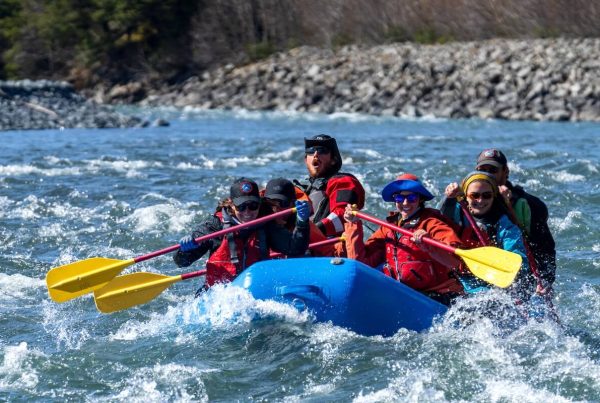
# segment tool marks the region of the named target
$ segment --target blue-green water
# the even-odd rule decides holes
[[[216,112],[180,115],[172,111],[170,128],[9,132],[0,133],[0,391],[0,400],[75,401],[387,401],[600,401],[600,165],[600,124],[589,124],[386,119],[353,115],[335,116]],[[176,283],[148,304],[106,316],[97,312],[91,295],[59,305],[48,299],[44,278],[49,268],[94,256],[127,259],[172,245],[214,208],[216,202],[228,193],[228,183],[244,174],[263,184],[272,177],[304,178],[302,137],[324,132],[337,137],[344,157],[344,170],[358,175],[368,192],[366,211],[383,217],[387,207],[377,193],[399,173],[408,171],[419,175],[438,198],[445,185],[469,172],[480,149],[497,146],[509,156],[512,180],[544,199],[550,210],[550,225],[556,239],[559,266],[555,303],[566,330],[549,321],[533,322],[507,333],[485,319],[457,327],[453,311],[425,334],[401,330],[392,338],[364,337],[330,325],[312,323],[309,316],[277,303],[256,301],[233,287],[221,288],[210,297],[208,312],[198,316],[193,295],[199,280]],[[190,269],[178,269],[168,255],[129,267],[125,272],[144,271],[174,275]]]

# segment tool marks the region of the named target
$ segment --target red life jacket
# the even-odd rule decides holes
[[[441,294],[450,293],[462,293],[462,287],[455,277],[450,275],[451,269],[434,260],[428,253],[422,250],[411,240],[409,236],[403,235],[391,230],[386,230],[386,263],[388,274],[384,267],[384,273],[389,275],[416,290]],[[444,217],[430,209],[423,209],[416,218],[403,223],[402,227],[413,231],[419,228],[421,220],[433,216],[445,222]],[[388,221],[396,223],[398,218],[398,212],[388,216]]]
[[[258,261],[267,259],[266,237],[263,229],[259,229],[252,232],[252,234],[245,240],[231,233],[224,236],[220,245],[210,256],[206,264],[207,271],[206,275],[205,286],[210,287],[216,283],[223,283],[231,281],[246,268]],[[224,222],[221,212],[215,214]],[[230,225],[225,224],[224,229]]]
[[[424,290],[432,287],[438,283],[437,276],[433,266],[435,262],[430,258],[428,254],[417,247],[415,243],[411,241],[409,237],[390,231],[386,233],[386,259],[391,276],[397,279],[411,288],[418,290]]]

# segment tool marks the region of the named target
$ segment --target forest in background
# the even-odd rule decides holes
[[[426,44],[501,38],[600,37],[600,2],[575,0],[327,0],[53,0],[0,0],[0,79],[46,78],[68,80],[78,88],[91,87],[100,83],[114,84],[135,81],[175,83],[214,67],[230,63],[238,65],[262,59],[275,52],[303,45],[334,48],[350,44],[370,45],[408,41]]]

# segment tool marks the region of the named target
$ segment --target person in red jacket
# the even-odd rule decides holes
[[[357,204],[359,209],[364,207],[365,197],[365,191],[356,177],[348,173],[339,172],[342,166],[342,159],[335,138],[324,134],[320,134],[309,138],[305,138],[305,162],[309,175],[308,184],[303,184],[297,181],[294,182],[306,193],[312,203],[313,213],[310,218],[327,237],[340,235],[344,229],[344,208],[350,204]]]
[[[344,217],[346,221],[344,235],[346,242],[347,257],[355,259],[373,267],[383,264],[385,273],[407,285],[445,304],[449,304],[454,297],[463,294],[463,287],[454,274],[454,269],[459,267],[461,261],[453,255],[440,249],[428,245],[422,242],[423,237],[429,237],[437,241],[456,247],[462,245],[459,238],[447,220],[439,211],[425,207],[425,201],[433,200],[433,195],[426,189],[415,175],[405,173],[386,186],[382,192],[383,199],[388,202],[395,202],[397,211],[391,212],[387,218],[388,222],[414,232],[412,237],[406,236],[385,227],[379,227],[367,241],[363,243],[363,229],[361,220],[353,214],[355,206],[346,206]]]
[[[247,178],[240,178],[231,185],[229,198],[220,202],[215,214],[204,220],[192,234],[184,237],[180,240],[180,248],[174,256],[175,263],[180,267],[187,267],[207,253],[211,253],[206,265],[207,272],[204,289],[208,288],[217,283],[228,282],[232,280],[247,267],[260,260],[268,259],[270,249],[288,256],[303,256],[308,246],[309,238],[309,223],[310,207],[307,201],[298,201],[295,206],[297,210],[295,226],[291,232],[272,221],[260,226],[247,228],[216,238],[209,239],[198,244],[196,238],[242,223],[250,222],[258,217],[262,202],[259,193],[257,183]]]

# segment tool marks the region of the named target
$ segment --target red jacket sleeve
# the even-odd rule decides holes
[[[344,234],[346,245],[347,257],[353,259],[357,260],[372,267],[376,267],[385,261],[385,253],[386,249],[385,236],[385,230],[381,227],[375,232],[371,236],[364,244],[363,239],[363,230],[362,221],[358,221],[354,223],[345,222],[345,229]]]
[[[360,210],[364,207],[365,195],[364,189],[358,180],[354,176],[347,174],[342,174],[332,177],[328,182],[326,192],[329,202],[329,215],[321,220],[318,225],[324,232],[328,236],[333,236],[341,234],[344,230],[344,221],[343,217],[345,208],[347,204],[356,204]]]
[[[430,209],[426,209],[423,215],[420,223],[418,227],[428,232],[432,239],[454,247],[460,247],[462,243],[454,229],[454,228],[445,221],[445,217],[441,216]]]

